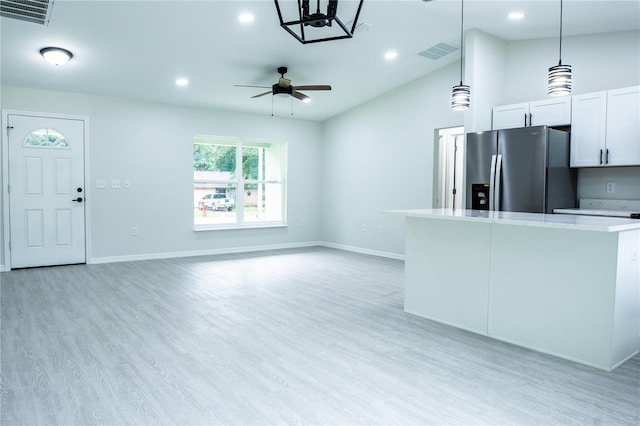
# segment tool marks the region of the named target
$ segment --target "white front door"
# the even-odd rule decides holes
[[[29,267],[81,263],[85,263],[84,124],[83,120],[53,118],[15,114],[8,114],[8,137],[11,268]]]

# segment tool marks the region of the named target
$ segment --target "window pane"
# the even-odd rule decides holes
[[[256,184],[244,184],[244,200],[245,204],[244,211],[244,220],[246,223],[267,222],[278,222],[283,221],[284,217],[282,208],[283,206],[283,195],[282,191],[283,187],[281,183],[260,183]]]
[[[201,225],[233,224],[237,223],[236,207],[237,199],[237,186],[228,184],[202,183],[194,183],[194,196],[195,200],[194,211],[194,225]]]
[[[64,149],[69,148],[69,143],[63,135],[52,129],[39,129],[30,134],[25,140],[23,145],[26,147],[51,148],[60,148]]]
[[[264,175],[264,148],[243,147],[242,156],[242,161],[243,175],[244,179],[255,180],[262,180]]]
[[[236,166],[236,147],[223,145],[202,144],[194,143],[194,179],[217,180],[224,180],[231,179],[235,176]],[[195,176],[195,171],[200,172],[209,172],[209,175]]]

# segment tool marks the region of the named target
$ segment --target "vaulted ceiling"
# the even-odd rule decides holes
[[[1,18],[1,84],[113,96],[190,106],[205,107],[264,114],[289,115],[292,109],[296,118],[323,120],[458,60],[459,50],[435,60],[417,54],[440,42],[459,46],[460,0],[419,1],[365,0],[359,20],[360,25],[352,39],[302,45],[280,27],[274,1],[138,1],[58,0],[54,3],[49,26]],[[478,29],[506,40],[558,37],[559,1],[500,1],[466,0],[465,5],[465,29]],[[591,33],[636,30],[640,29],[640,4],[637,0],[623,1],[566,0],[564,6],[564,32],[567,36]],[[313,100],[307,104],[288,98],[266,96],[250,99],[263,89],[234,87],[234,84],[270,86],[278,80],[277,66],[286,66],[293,85],[330,84],[334,90],[325,92],[307,92]],[[73,61],[56,69],[43,61],[38,52],[44,46],[64,47],[74,53]],[[341,0],[337,15],[347,22],[355,15],[356,1]],[[296,1],[281,0],[284,15],[295,14]],[[239,23],[238,16],[244,12],[251,12],[256,19],[250,24]],[[508,20],[507,13],[520,10],[526,16],[519,21]],[[178,77],[188,78],[190,84],[180,88],[174,83]],[[384,55],[389,49],[397,52],[396,60],[385,60]],[[457,84],[456,75],[452,75],[451,85]]]

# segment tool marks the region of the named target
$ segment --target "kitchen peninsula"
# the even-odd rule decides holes
[[[609,371],[638,353],[640,329],[640,221],[630,219],[470,210],[427,209],[388,211],[406,217],[405,274],[404,311],[410,313],[518,345]]]

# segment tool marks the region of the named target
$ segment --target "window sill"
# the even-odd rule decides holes
[[[266,223],[244,224],[240,225],[236,224],[205,225],[194,225],[193,232],[213,231],[238,230],[254,229],[271,228],[285,228],[289,226],[285,223],[279,222],[273,222],[271,223]]]

